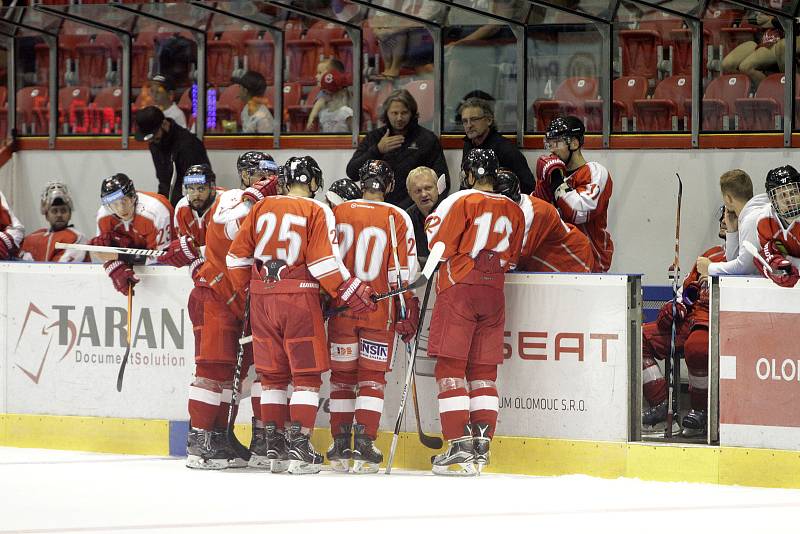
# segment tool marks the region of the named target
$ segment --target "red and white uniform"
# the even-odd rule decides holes
[[[352,424],[355,415],[356,422],[365,426],[365,434],[375,440],[383,407],[385,374],[390,368],[395,338],[396,305],[393,298],[378,302],[376,311],[360,314],[342,313],[330,319],[328,329],[332,373],[330,406],[332,435],[338,435],[342,424]],[[401,281],[407,283],[416,278],[417,262],[413,224],[405,211],[387,203],[368,200],[346,201],[333,209],[342,260],[348,270],[381,294],[397,284],[397,273],[392,250],[389,217],[393,215],[398,246],[398,259]]]
[[[195,243],[199,246],[205,245],[205,235],[213,214],[213,203],[203,214],[199,214],[193,209],[189,203],[188,198],[184,195],[175,207],[174,219],[173,223],[176,234],[176,237],[185,236],[192,237]],[[223,188],[217,187],[215,189],[217,197],[224,191]]]
[[[14,214],[11,210],[10,206],[2,192],[0,192],[0,238],[4,243],[5,247],[12,255],[21,244],[24,237],[24,227],[21,222]]]
[[[320,302],[320,286],[333,296],[342,283],[350,278],[350,272],[342,263],[333,213],[325,204],[312,199],[289,196],[271,196],[257,203],[245,219],[228,253],[227,264],[236,288],[242,288],[250,282],[251,318],[255,364],[262,384],[261,418],[265,421],[274,421],[280,429],[287,421],[286,399],[288,383],[292,382],[294,388],[289,409],[291,421],[298,422],[305,428],[313,428],[317,410],[322,373],[329,369],[330,362]],[[272,259],[284,260],[287,266],[281,274],[281,280],[275,283],[264,282],[261,263]],[[251,282],[251,271],[259,272]]]
[[[167,199],[160,194],[147,192],[137,192],[137,199],[134,216],[131,221],[123,221],[112,212],[110,208],[104,205],[99,208],[97,215],[98,235],[109,233],[126,236],[133,241],[132,247],[155,250],[160,250],[166,248],[172,239],[173,229],[172,224],[173,210]],[[148,258],[147,263],[155,263],[158,258]]]
[[[587,162],[572,173],[564,182],[572,189],[562,194],[556,193],[556,205],[565,221],[573,224],[589,238],[595,260],[594,265],[594,272],[607,272],[611,264],[614,246],[611,236],[607,229],[607,219],[609,202],[612,194],[613,183],[607,168],[596,162]]]
[[[519,262],[519,270],[538,272],[592,272],[594,261],[591,244],[587,237],[574,226],[563,221],[555,207],[550,203],[532,195],[522,195],[520,206],[525,216],[525,238]]]
[[[689,375],[691,406],[695,409],[707,409],[709,296],[707,282],[700,285],[699,298],[687,310],[686,318],[676,324],[675,348],[676,352],[683,352]],[[655,360],[662,360],[669,356],[671,339],[671,320],[661,321],[661,325],[658,320],[643,324],[642,332],[643,372],[642,376],[644,397],[652,407],[666,400],[667,395],[667,384]],[[702,254],[713,262],[725,262],[725,250],[719,245],[709,249]],[[693,284],[699,284],[699,274],[695,266],[683,282],[683,290]],[[683,303],[683,299],[679,296],[679,302]]]
[[[250,205],[242,200],[242,189],[221,192],[207,212],[204,240],[205,246],[205,260],[199,268],[195,281],[195,286],[190,295],[188,307],[195,334],[195,359],[196,363],[195,380],[189,389],[189,410],[191,426],[205,430],[222,429],[227,422],[228,409],[231,398],[233,374],[239,347],[238,341],[243,329],[244,296],[235,291],[226,264],[226,257],[243,219],[250,211]],[[251,388],[251,398],[256,416],[260,409],[261,388],[256,381]],[[252,362],[252,345],[247,344],[242,368],[244,376]]]
[[[447,197],[426,220],[426,231],[430,248],[438,242],[445,243],[444,264],[440,267],[437,282],[437,297],[430,326],[428,354],[437,359],[435,374],[439,385],[439,407],[444,437],[449,440],[463,436],[465,424],[488,424],[490,438],[495,430],[498,408],[498,398],[495,383],[498,365],[503,362],[503,344],[505,299],[503,291],[504,273],[517,265],[524,236],[525,224],[523,209],[505,196],[473,190],[464,190]]]
[[[87,255],[85,251],[55,249],[55,243],[82,244],[86,242],[85,236],[71,225],[61,230],[54,232],[47,228],[42,228],[28,235],[24,239],[20,248],[19,257],[25,261],[48,262],[84,262]]]
[[[782,242],[785,247],[787,252],[786,259],[790,261],[794,266],[800,268],[800,219],[793,221],[788,228],[784,227],[771,203],[762,206],[756,214],[759,244],[762,249],[769,241],[776,240]]]

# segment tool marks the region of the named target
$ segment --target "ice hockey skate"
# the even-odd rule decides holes
[[[666,427],[667,414],[668,410],[667,399],[654,406],[650,406],[642,411],[642,435],[649,436],[663,435],[665,431]],[[681,430],[677,417],[673,417],[672,434],[678,434]]]
[[[215,470],[224,469],[229,467],[229,454],[225,450],[226,439],[224,432],[218,431],[212,431],[194,428],[190,428],[187,441],[187,467],[197,469]]]
[[[337,472],[341,472],[345,473],[349,471],[350,467],[350,462],[352,458],[351,439],[351,433],[352,425],[340,425],[340,433],[336,435],[326,454],[328,460],[333,470]]]
[[[682,432],[682,436],[688,438],[704,436],[707,430],[707,415],[705,410],[699,410],[691,409],[684,417],[682,421],[683,430]]]
[[[301,428],[299,423],[293,423],[287,432],[286,439],[288,443],[288,454],[289,464],[288,471],[292,474],[309,474],[318,473],[321,469],[323,461],[323,457],[314,448],[310,441],[309,435],[302,433]]]
[[[478,474],[480,474],[483,468],[490,463],[490,450],[491,439],[488,435],[489,431],[489,424],[474,424],[473,439],[474,460]]]
[[[380,464],[383,460],[383,454],[374,444],[374,440],[364,433],[364,425],[356,424],[354,427],[355,436],[354,437],[354,447],[352,452],[353,464],[353,472],[360,474],[368,474],[378,472]]]
[[[275,423],[270,422],[265,424],[264,433],[266,448],[266,457],[270,464],[270,469],[272,473],[285,473],[289,467],[289,459],[288,448],[285,434],[279,431]]]
[[[271,461],[267,458],[267,449],[264,428],[257,428],[254,417],[252,424],[252,436],[249,449],[251,454],[248,464],[249,467],[261,469],[269,469],[271,465]]]
[[[467,476],[476,475],[475,458],[473,440],[469,426],[468,424],[465,428],[465,435],[459,438],[453,440],[449,440],[448,450],[432,458],[432,470],[434,474],[444,475]]]

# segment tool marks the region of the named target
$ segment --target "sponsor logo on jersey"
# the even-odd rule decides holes
[[[353,361],[357,359],[357,354],[358,346],[356,343],[346,344],[330,343],[331,359],[335,361]]]
[[[425,230],[426,232],[433,228],[437,227],[441,222],[441,218],[436,215],[430,215],[425,221]]]
[[[302,282],[299,284],[299,288],[319,288],[319,284],[314,282]]]
[[[388,359],[388,345],[389,344],[362,339],[360,341],[360,353],[361,357],[371,360],[381,362],[386,362]]]

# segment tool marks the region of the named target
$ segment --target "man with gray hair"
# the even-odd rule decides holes
[[[501,136],[496,129],[494,122],[494,113],[491,105],[486,100],[472,97],[466,100],[460,105],[458,111],[465,133],[462,157],[462,162],[470,151],[477,148],[493,150],[497,156],[499,167],[510,169],[519,178],[521,191],[524,195],[532,193],[535,187],[535,179],[524,156],[515,144]]]
[[[406,179],[406,187],[413,204],[406,210],[412,222],[415,236],[417,253],[419,262],[423,265],[429,254],[427,236],[425,230],[425,219],[439,204],[444,197],[440,197],[446,188],[446,182],[444,174],[438,177],[433,169],[423,166],[411,169]]]
[[[418,109],[416,101],[406,89],[393,91],[386,99],[382,108],[381,119],[384,125],[369,132],[360,143],[347,166],[347,175],[353,180],[359,180],[359,170],[367,161],[375,159],[385,161],[393,171],[396,181],[395,190],[387,194],[385,201],[406,210],[412,203],[406,187],[406,179],[410,170],[422,165],[432,168],[438,176],[443,174],[449,190],[449,180],[447,166],[442,147],[436,135],[418,124]]]

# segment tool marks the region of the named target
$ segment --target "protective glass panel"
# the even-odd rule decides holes
[[[8,38],[4,36],[0,36],[0,146],[5,146],[9,140],[8,131],[8,78],[9,74],[6,67],[8,58]]]
[[[751,5],[753,9],[757,10],[760,8],[766,8],[781,11],[790,15],[795,7],[795,0],[744,0],[744,3]]]

